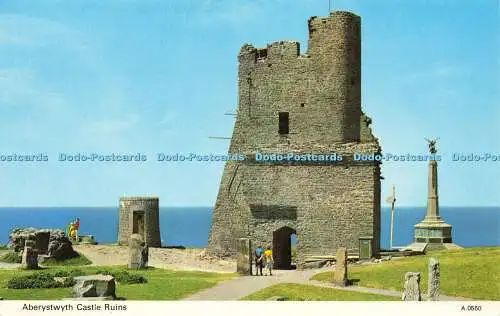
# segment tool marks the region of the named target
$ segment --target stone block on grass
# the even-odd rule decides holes
[[[407,272],[405,275],[404,287],[404,291],[402,295],[402,300],[405,301],[420,301],[422,300],[421,296],[420,285],[420,273],[418,272]]]
[[[115,289],[116,291],[116,285],[115,278],[110,275],[90,275],[88,276],[80,276],[73,278],[76,282],[73,288],[73,293],[74,297],[105,297],[110,296],[116,298]]]
[[[339,248],[337,251],[335,259],[336,259],[334,274],[334,281],[333,279],[334,284],[341,286],[347,286],[348,284],[347,265],[347,261],[348,257],[346,248]]]
[[[428,300],[432,301],[436,301],[439,300],[440,277],[440,266],[439,261],[434,258],[430,258],[428,266]]]
[[[133,269],[140,269],[147,268],[148,264],[149,250],[147,244],[143,240],[142,236],[138,234],[132,234],[129,239],[129,259],[128,268]]]
[[[35,241],[33,240],[26,240],[25,242],[25,246],[22,252],[21,257],[21,262],[22,268],[29,269],[37,269],[39,268],[38,263],[38,252],[35,247]]]
[[[241,275],[252,275],[252,242],[247,238],[241,238],[238,240],[237,253],[237,273]]]

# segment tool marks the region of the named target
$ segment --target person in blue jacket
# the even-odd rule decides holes
[[[261,277],[263,274],[263,270],[264,258],[263,254],[264,252],[262,247],[260,246],[258,246],[255,250],[255,261],[256,271],[256,275],[259,275],[259,270]]]

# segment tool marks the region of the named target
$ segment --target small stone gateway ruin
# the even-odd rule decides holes
[[[217,256],[236,256],[239,238],[249,238],[254,246],[273,247],[274,268],[291,269],[291,236],[296,235],[297,269],[304,269],[309,256],[333,256],[341,246],[351,252],[359,253],[361,237],[370,256],[376,256],[380,249],[380,162],[375,160],[354,160],[355,153],[375,154],[381,152],[381,148],[370,127],[371,119],[363,113],[361,105],[361,18],[352,12],[332,12],[326,17],[313,17],[308,20],[309,37],[307,53],[301,55],[299,41],[281,41],[268,44],[266,48],[257,48],[248,44],[243,45],[238,56],[238,106],[234,128],[228,152],[231,156],[240,155],[246,159],[226,161],[212,217],[207,253]],[[329,160],[314,159],[317,155]]]
[[[121,197],[119,203],[119,216],[118,239],[118,245],[128,245],[130,236],[133,234],[137,234],[141,236],[142,240],[150,247],[161,247],[161,243],[159,221],[159,197]]]
[[[10,232],[9,237],[9,247],[16,252],[20,252],[25,246],[26,240],[33,240],[34,242],[33,248],[37,250],[41,254],[45,254],[48,252],[51,230],[47,229],[38,229],[30,227],[28,228],[20,228],[14,229]]]

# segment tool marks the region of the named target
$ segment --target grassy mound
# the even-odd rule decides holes
[[[397,301],[401,299],[399,297],[395,297],[373,294],[356,292],[316,286],[298,284],[288,283],[274,285],[254,293],[242,299],[243,300],[265,300],[274,296],[282,296],[291,301]]]
[[[13,251],[9,251],[0,257],[0,262],[9,263],[21,263],[22,259],[19,253]]]
[[[75,257],[63,260],[58,260],[54,258],[51,258],[44,261],[41,265],[46,266],[83,266],[92,264],[92,262],[86,257],[82,254],[77,252],[74,253],[76,253]]]
[[[74,277],[86,275],[88,274],[84,271],[80,269],[76,269],[72,270],[60,270],[53,272],[54,277]]]
[[[408,272],[421,272],[421,289],[423,293],[427,292],[427,267],[430,256],[440,261],[440,273],[441,291],[443,295],[464,297],[473,299],[500,300],[500,254],[500,247],[491,247],[489,248],[468,248],[457,250],[447,250],[430,252],[424,256],[417,256],[388,261],[380,264],[353,266],[348,269],[349,279],[356,280],[359,286],[386,289],[403,292],[404,274]],[[325,272],[313,276],[313,280],[328,281],[333,279],[332,272]]]
[[[143,276],[138,274],[129,273],[129,272],[124,270],[120,271],[100,270],[96,272],[97,274],[112,275],[118,283],[123,284],[138,284],[147,283],[147,279]]]

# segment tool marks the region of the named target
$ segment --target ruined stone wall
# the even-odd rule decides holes
[[[213,215],[209,241],[209,251],[222,255],[231,255],[235,253],[237,238],[250,238],[255,244],[271,245],[274,231],[282,227],[289,227],[297,232],[297,254],[299,262],[309,255],[333,255],[338,247],[357,249],[359,236],[372,236],[378,240],[380,228],[380,169],[378,163],[354,163],[348,159],[356,152],[380,152],[380,147],[369,126],[372,120],[361,112],[361,46],[360,17],[346,12],[335,12],[325,18],[310,18],[309,23],[309,46],[306,54],[300,55],[298,41],[284,41],[271,43],[263,50],[247,44],[242,47],[239,56],[238,90],[239,94],[237,115],[229,152],[246,154],[246,161],[226,163]],[[300,163],[265,163],[253,161],[256,153],[337,153],[345,155],[343,162],[334,164]],[[289,117],[289,134],[279,134],[278,125],[280,112],[287,112]]]
[[[323,165],[312,164],[308,165],[285,165],[246,161],[245,163],[232,163],[240,166],[233,181],[233,186],[229,186],[229,181],[222,181],[220,197],[214,210],[212,227],[209,244],[211,248],[229,255],[234,253],[233,244],[238,237],[250,238],[256,245],[271,246],[273,242],[273,232],[283,227],[289,227],[297,233],[297,258],[300,263],[308,255],[332,255],[340,247],[345,247],[352,251],[357,251],[359,244],[359,236],[374,236],[374,252],[379,250],[380,218],[380,193],[378,184],[380,173],[378,165],[358,163]]]
[[[150,247],[161,247],[161,241],[159,223],[159,199],[156,197],[124,197],[120,199],[118,237],[118,245],[128,245],[128,240],[133,231],[132,232],[133,218],[133,212],[138,211],[144,213],[144,239]]]
[[[361,50],[359,17],[345,13],[337,13],[328,18],[313,18],[309,20],[310,35],[308,52],[304,55],[299,55],[299,43],[294,41],[285,41],[270,43],[266,49],[257,49],[250,45],[244,45],[239,54],[239,103],[237,119],[229,152],[244,152],[253,151],[266,147],[273,147],[288,143],[301,144],[301,150],[309,150],[312,144],[330,144],[334,142],[360,141],[361,99]],[[290,112],[290,132],[286,139],[277,133],[278,112]]]

